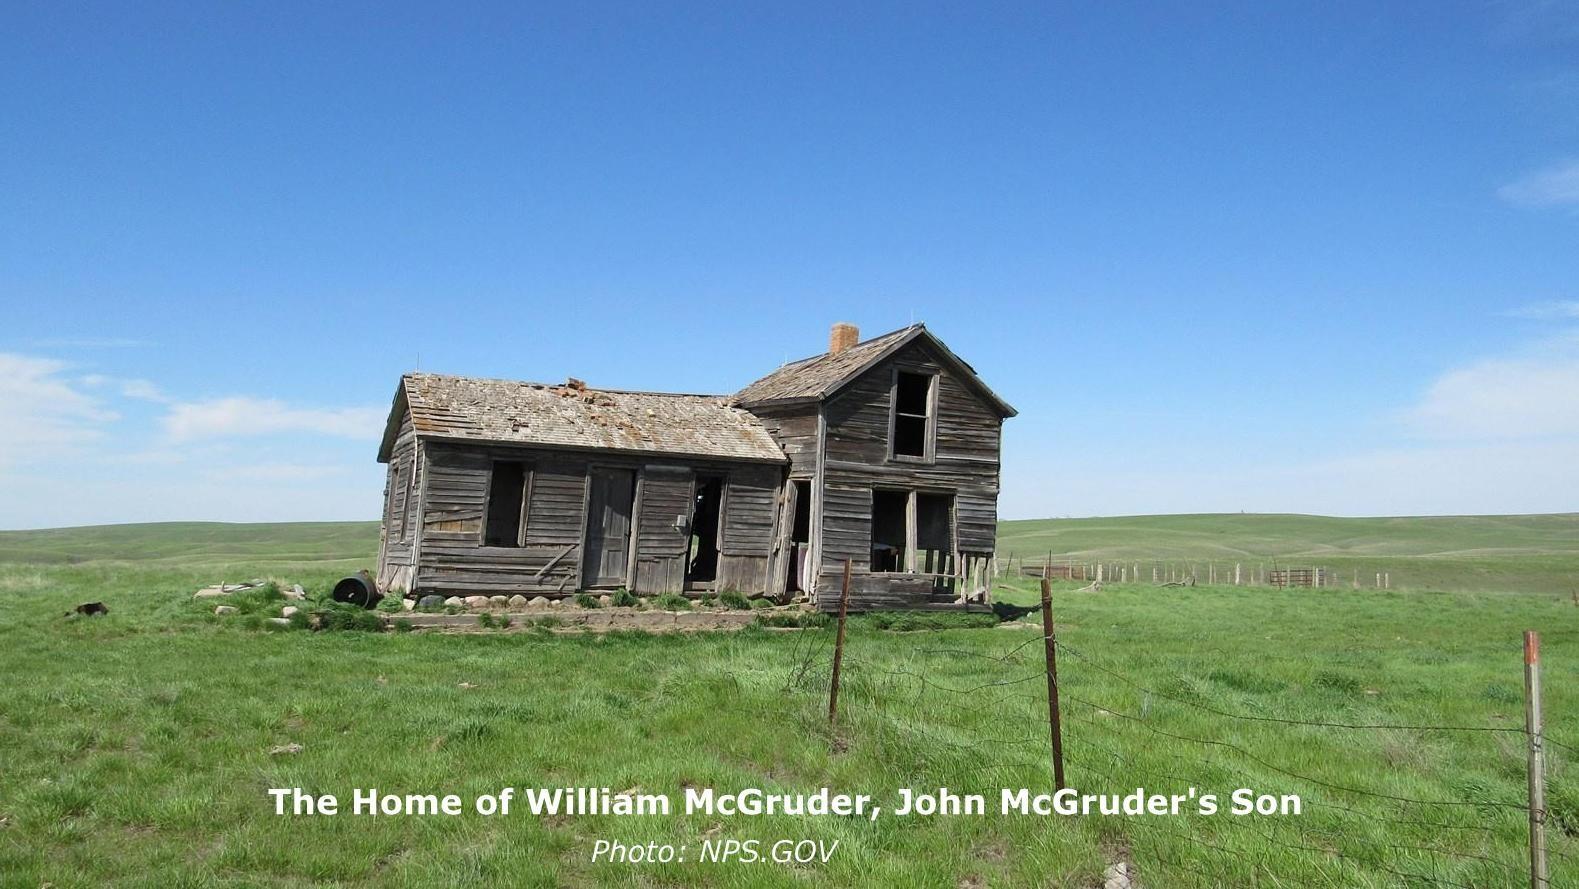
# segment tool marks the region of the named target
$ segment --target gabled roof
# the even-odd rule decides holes
[[[387,463],[406,408],[410,409],[414,430],[420,437],[473,440],[555,447],[587,448],[782,463],[787,457],[755,416],[731,404],[727,397],[589,389],[576,382],[560,385],[418,373],[403,375],[387,424],[378,459]]]
[[[921,340],[931,347],[940,359],[955,370],[963,382],[976,391],[1005,418],[1015,416],[1017,411],[982,382],[972,367],[956,355],[923,325],[918,323],[859,343],[841,353],[817,355],[788,364],[749,385],[735,394],[733,402],[748,409],[780,405],[817,402],[830,397],[870,369],[911,343]]]

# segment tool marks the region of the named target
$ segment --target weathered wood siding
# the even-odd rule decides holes
[[[720,590],[736,590],[748,593],[774,593],[770,587],[769,568],[775,554],[777,515],[783,483],[783,471],[777,467],[745,467],[730,473],[725,491],[720,544],[720,557],[717,584]]]
[[[678,592],[683,588],[688,539],[683,528],[676,528],[675,521],[678,516],[689,516],[695,474],[689,467],[649,466],[644,469],[639,482],[637,528],[638,550],[634,591],[643,594]]]
[[[409,410],[403,416],[387,467],[380,535],[380,556],[376,581],[382,590],[405,590],[411,586],[416,522],[417,500],[416,492],[420,491],[420,465],[416,440],[410,415]]]
[[[428,474],[416,584],[418,590],[460,594],[543,594],[573,591],[578,579],[585,478],[585,464],[567,463],[550,454],[528,453],[506,448],[480,447],[431,442],[426,445]],[[527,514],[522,547],[482,545],[482,526],[492,464],[497,459],[526,461]]]
[[[790,462],[790,475],[794,478],[805,479],[815,476],[818,442],[818,410],[816,405],[797,405],[786,408],[766,408],[754,412],[770,434],[785,452]]]
[[[654,458],[429,441],[425,446],[428,475],[414,589],[445,594],[569,595],[580,588],[586,525],[586,499],[589,465],[628,468],[638,472],[635,536],[634,590],[644,593],[679,592],[683,588],[686,536],[673,526],[676,515],[689,515],[695,472],[724,473],[731,491],[739,478],[741,495],[726,494],[721,572],[726,570],[744,593],[765,593],[765,564],[772,546],[773,514],[782,466]],[[482,527],[493,461],[514,460],[526,463],[526,504],[521,547],[482,546]]]
[[[819,607],[836,609],[845,558],[852,560],[852,607],[859,609],[902,607],[935,601],[932,579],[900,574],[870,573],[872,488],[881,487],[953,494],[955,506],[955,548],[960,552],[992,552],[995,546],[1001,419],[993,408],[921,343],[915,343],[865,373],[826,402],[825,462],[822,480],[820,573],[817,584]],[[894,461],[889,459],[890,403],[894,369],[938,375],[935,410],[935,448],[931,462]]]
[[[795,405],[787,407],[762,409],[754,412],[786,454],[790,462],[788,476],[790,480],[815,480],[818,470],[820,417],[818,405]],[[788,560],[791,556],[785,531],[793,522],[792,505],[785,492],[789,489],[787,483],[779,488],[774,500],[776,531],[771,554],[761,568],[765,573],[765,593],[776,598],[784,593],[790,567]]]

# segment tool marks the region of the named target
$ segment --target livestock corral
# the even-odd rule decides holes
[[[1566,586],[1531,589],[1529,559],[1564,577],[1573,554],[1535,539],[1561,516],[1531,522],[1510,581],[1470,590],[1160,586],[1149,582],[1051,582],[1067,784],[1098,801],[1081,814],[1038,814],[1035,799],[1052,791],[1044,649],[1035,580],[1002,577],[994,598],[1024,612],[1017,621],[970,613],[873,612],[849,620],[835,722],[827,717],[834,632],[827,624],[695,634],[516,632],[449,635],[275,626],[246,612],[222,619],[191,592],[209,583],[260,578],[301,585],[309,607],[376,552],[376,526],[157,526],[0,533],[0,665],[11,679],[0,691],[0,870],[6,885],[803,885],[1096,886],[1121,877],[1136,886],[1528,886],[1529,817],[1521,633],[1540,630],[1546,683],[1546,826],[1553,886],[1575,886],[1579,793],[1571,763],[1579,740],[1579,610]],[[688,787],[802,796],[821,790],[868,795],[887,812],[879,819],[715,812],[625,818],[610,813],[329,817],[274,816],[269,788],[471,798],[504,788],[574,786],[680,797]],[[759,841],[765,850],[787,837],[833,854],[750,865],[696,860],[703,841]],[[1222,810],[1155,817],[1104,813],[1103,799],[1121,800],[1140,788],[1153,795],[1219,794]],[[939,790],[989,801],[983,816],[892,812]],[[687,858],[634,865],[593,856],[600,839],[632,848],[690,847]],[[1026,812],[1000,812],[1002,789],[1025,790]],[[103,602],[109,614],[65,616],[85,602]],[[998,538],[1012,542],[1026,530],[1008,522]],[[1240,791],[1253,814],[1233,814]]]

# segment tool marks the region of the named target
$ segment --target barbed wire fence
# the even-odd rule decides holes
[[[1113,797],[1145,788],[1147,795],[1217,787],[1249,787],[1253,777],[1271,775],[1298,792],[1301,819],[1188,815],[1178,818],[1125,818],[1120,831],[1127,842],[1144,841],[1147,861],[1129,861],[1142,886],[1153,863],[1204,886],[1247,877],[1254,885],[1300,885],[1313,872],[1332,885],[1348,885],[1382,873],[1409,885],[1550,887],[1549,858],[1566,868],[1579,863],[1579,852],[1563,834],[1547,844],[1547,751],[1579,755],[1579,746],[1546,733],[1541,710],[1539,637],[1531,631],[1525,638],[1526,717],[1524,727],[1299,718],[1285,713],[1237,711],[1137,678],[1108,659],[1057,639],[1048,584],[1043,580],[1042,632],[995,652],[949,647],[913,646],[905,663],[871,659],[844,648],[845,603],[831,653],[825,633],[799,644],[786,690],[828,680],[830,726],[836,722],[840,680],[832,665],[842,665],[846,707],[869,707],[885,719],[861,723],[863,729],[894,733],[892,748],[950,752],[947,774],[973,782],[1047,775],[1049,791],[1068,786],[1079,793]],[[1412,771],[1401,761],[1372,784],[1325,774],[1328,761],[1288,754],[1318,740],[1345,735],[1377,737],[1400,749],[1443,735],[1491,740],[1505,760],[1524,749],[1527,792],[1511,794],[1504,781],[1474,783],[1466,796],[1416,794],[1406,786]],[[959,685],[940,679],[964,664],[987,668],[993,678]],[[1273,851],[1296,856],[1307,874],[1299,879],[1280,872]],[[860,713],[838,722],[844,732]],[[1176,727],[1190,721],[1211,731]]]

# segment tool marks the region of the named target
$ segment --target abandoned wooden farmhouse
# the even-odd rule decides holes
[[[401,377],[377,457],[388,466],[377,583],[381,589],[415,593],[563,595],[623,587],[642,594],[735,591],[787,601],[802,596],[825,610],[837,609],[845,561],[852,561],[851,609],[950,607],[984,598],[995,540],[1002,422],[1016,412],[980,380],[974,371],[920,323],[861,342],[854,326],[838,324],[825,353],[790,363],[728,397],[593,389],[574,379],[559,385],[416,373]]]

